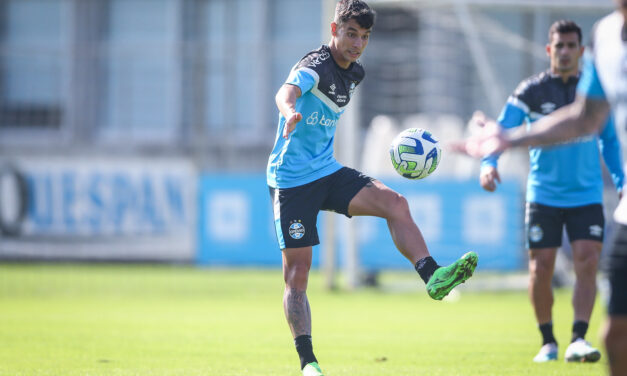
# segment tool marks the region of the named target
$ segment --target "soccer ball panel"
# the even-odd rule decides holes
[[[393,167],[401,176],[411,179],[421,179],[426,177],[435,171],[441,158],[441,151],[438,140],[429,132],[419,128],[411,128],[403,131],[394,139],[390,147],[390,155]]]

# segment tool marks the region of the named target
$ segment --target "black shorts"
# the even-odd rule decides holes
[[[565,226],[570,243],[576,240],[593,240],[603,242],[604,228],[605,223],[604,219],[603,208],[601,204],[594,204],[569,208],[562,208],[543,205],[536,203],[527,203],[526,212],[526,220],[527,248],[548,248],[561,247],[563,230]]]
[[[614,239],[611,246],[606,264],[610,286],[610,296],[608,308],[608,314],[614,316],[627,316],[627,226],[620,224],[616,230]]]
[[[269,187],[271,198],[273,203],[275,228],[280,249],[313,246],[320,243],[317,230],[317,217],[320,210],[333,211],[350,217],[348,210],[349,203],[358,192],[373,179],[351,168],[344,167],[339,170],[327,176],[306,184],[292,188],[276,189]]]

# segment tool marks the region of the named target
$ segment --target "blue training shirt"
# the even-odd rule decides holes
[[[268,159],[267,172],[267,184],[274,188],[289,188],[303,185],[331,174],[342,167],[334,157],[333,144],[337,123],[355,88],[363,79],[365,75],[363,68],[359,62],[353,62],[348,69],[340,68],[332,57],[330,49],[326,44],[315,50],[310,52],[293,67],[285,83],[297,86],[301,89],[301,96],[297,99],[295,108],[303,117],[287,140],[282,137],[286,119],[280,112],[274,147]]]
[[[557,207],[573,207],[603,202],[603,185],[600,155],[602,155],[618,190],[622,189],[624,181],[624,173],[622,167],[620,146],[612,117],[609,118],[600,135],[588,135],[560,145],[545,147],[533,147],[529,149],[530,167],[527,183],[526,201]],[[528,128],[533,127],[533,122],[557,109],[574,101],[579,77],[571,77],[566,83],[558,76],[546,71],[524,80],[508,99],[497,121],[505,128],[514,128],[526,123]],[[497,166],[497,156],[483,158],[482,166]]]

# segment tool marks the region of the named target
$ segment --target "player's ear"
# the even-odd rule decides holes
[[[332,22],[331,25],[331,35],[335,37],[336,35],[337,37],[337,29],[338,25],[334,22]]]
[[[551,52],[551,48],[550,44],[546,44],[545,48],[547,56],[551,57],[550,56]]]

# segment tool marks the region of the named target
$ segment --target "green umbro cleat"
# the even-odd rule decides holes
[[[324,376],[317,362],[312,362],[308,364],[303,368],[302,373],[303,371],[303,376]]]
[[[472,276],[478,261],[478,255],[474,252],[468,252],[459,259],[450,265],[445,267],[441,267],[437,269],[426,284],[427,291],[430,297],[436,300],[440,300],[447,296],[453,288],[462,283]]]

